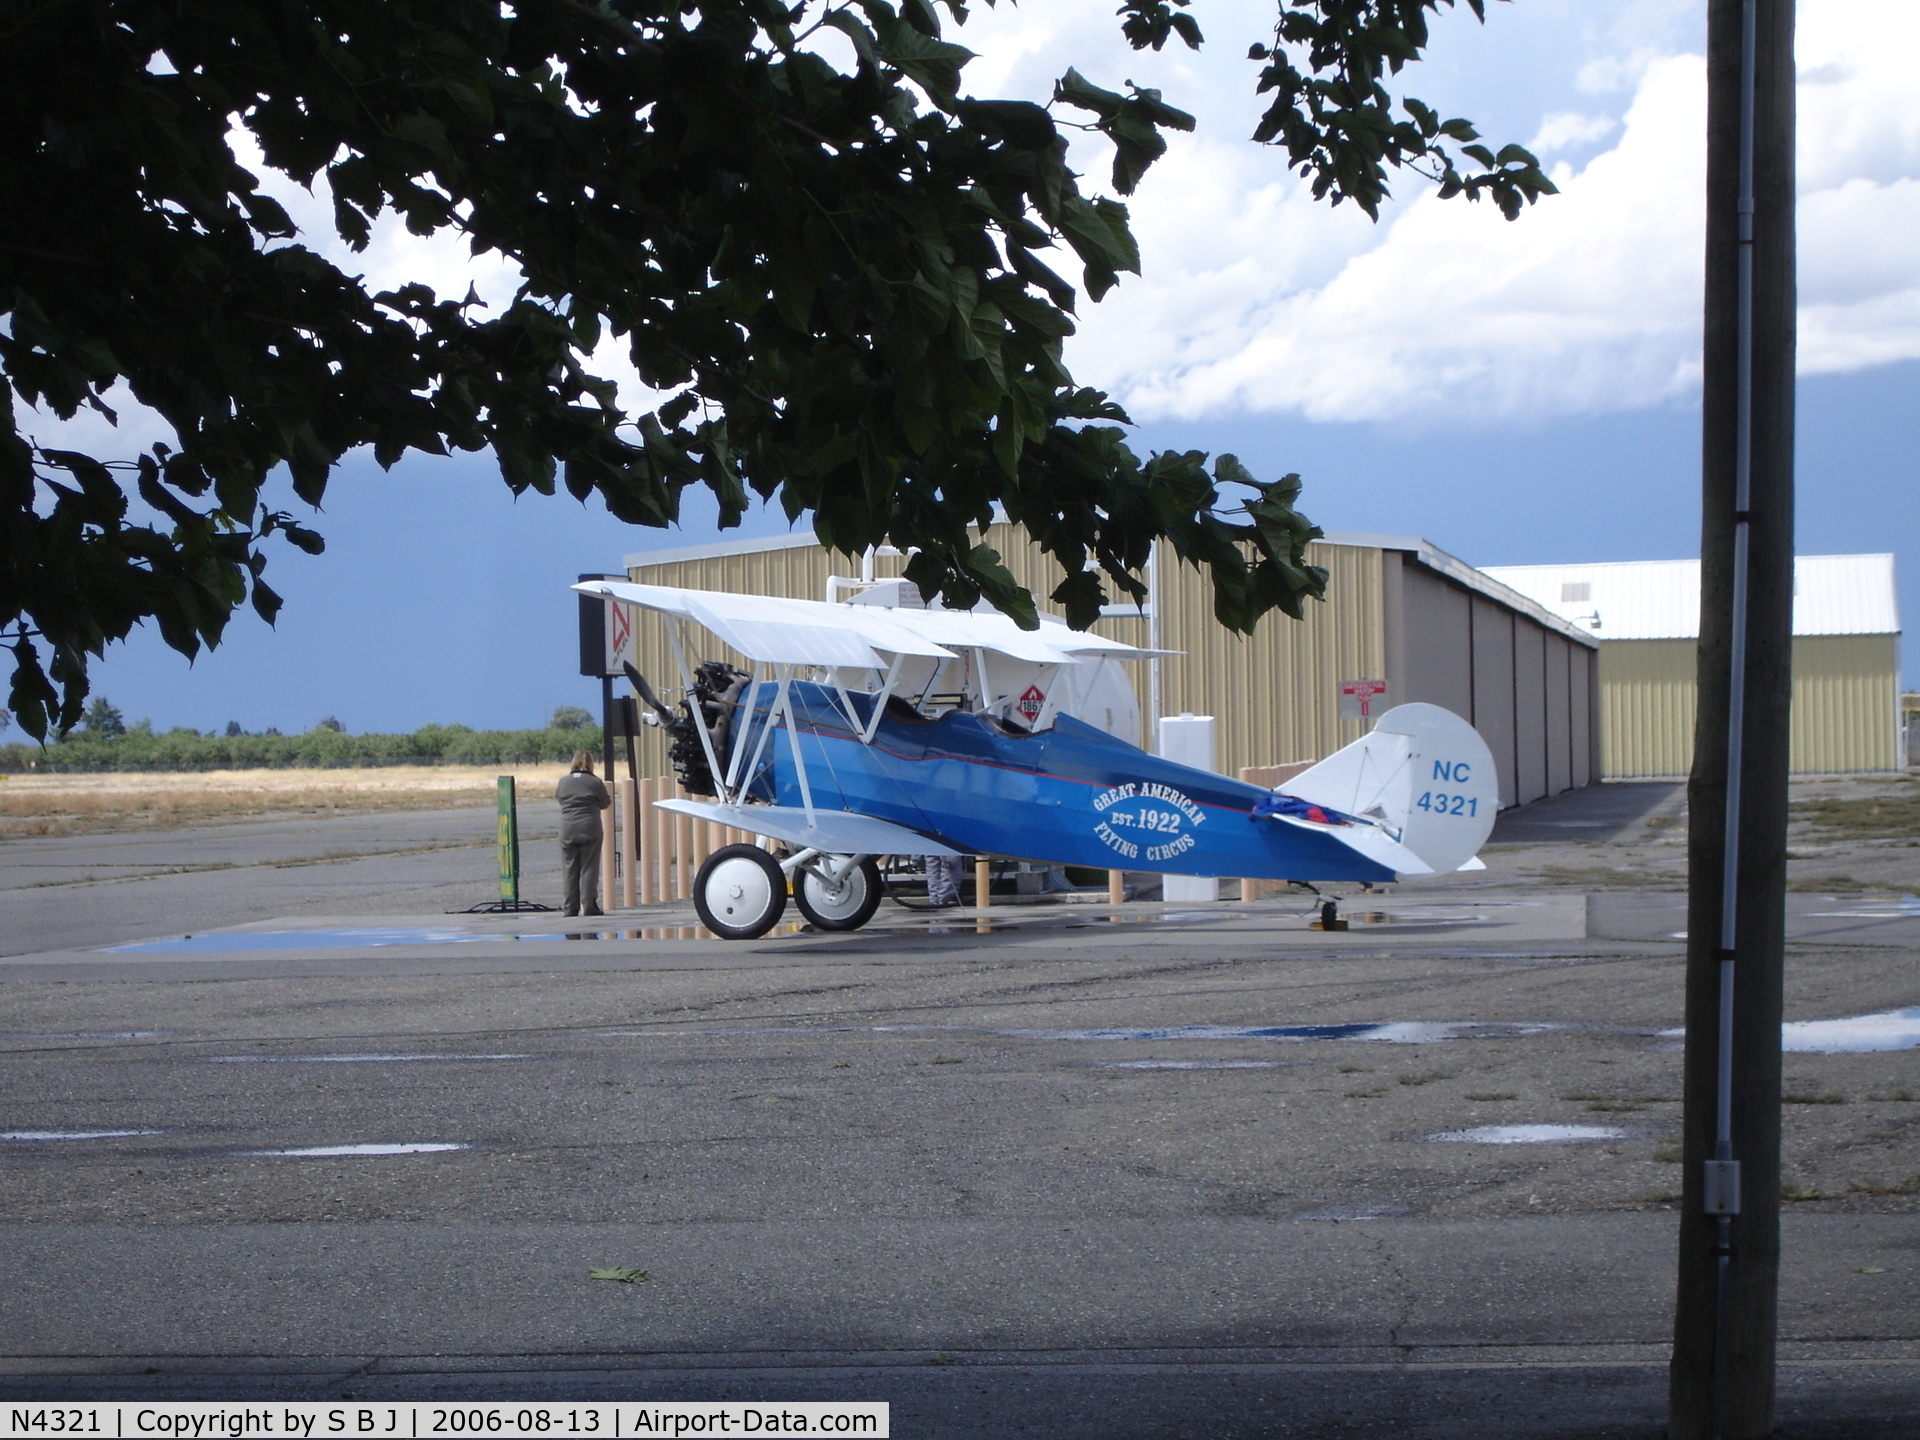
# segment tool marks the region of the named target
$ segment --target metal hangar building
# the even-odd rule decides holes
[[[1410,700],[1441,704],[1475,724],[1496,756],[1502,806],[1525,803],[1599,779],[1599,642],[1590,629],[1418,538],[1335,532],[1310,546],[1310,560],[1330,572],[1326,602],[1309,604],[1304,621],[1269,615],[1249,638],[1228,633],[1213,618],[1210,585],[1197,570],[1169,561],[1150,568],[1148,604],[1111,607],[1096,629],[1128,644],[1182,652],[1141,666],[1135,681],[1144,715],[1208,714],[1216,717],[1216,766],[1223,772],[1319,759],[1364,734],[1369,721],[1343,711],[1343,688],[1385,681],[1370,713]],[[809,533],[637,553],[625,557],[626,576],[637,583],[813,599],[844,597],[863,563],[830,552]],[[1059,579],[1057,568],[1020,529],[1002,522],[983,537],[1042,604]],[[634,645],[638,666],[650,678],[677,684],[677,669],[658,615],[636,615]],[[640,739],[643,773],[667,769],[662,736],[649,728]],[[874,581],[899,577],[905,557],[881,551],[869,561]]]
[[[1700,564],[1698,560],[1491,568],[1486,573],[1599,640],[1600,743],[1601,773],[1605,778],[1680,777],[1690,770],[1696,699],[1696,645],[1699,629]],[[1794,584],[1790,766],[1798,775],[1901,770],[1900,622],[1892,554],[1798,556]]]

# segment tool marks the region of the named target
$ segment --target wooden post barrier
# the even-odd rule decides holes
[[[656,808],[653,815],[652,826],[656,850],[658,872],[656,894],[657,902],[666,903],[674,899],[672,871],[673,816],[670,812]],[[673,783],[670,777],[657,777],[656,782],[656,801],[673,799]]]
[[[1125,899],[1124,871],[1116,869],[1108,869],[1108,903],[1116,905],[1124,903]]]
[[[977,857],[974,868],[975,894],[976,907],[985,908],[991,905],[990,888],[990,860],[985,857]]]
[[[652,829],[658,874],[656,900],[662,904],[673,900],[672,862],[673,816],[671,812],[656,808],[652,814]],[[658,777],[655,782],[656,800],[672,799],[673,794],[673,781],[667,777]]]
[[[617,826],[614,809],[610,806],[600,812],[602,831],[602,846],[600,860],[599,908],[603,910],[615,904]]]
[[[619,803],[623,824],[623,844],[621,850],[619,905],[623,908],[632,908],[637,904],[636,891],[637,866],[640,848],[640,819],[637,808],[637,786],[631,777],[623,777],[618,781]]]
[[[656,897],[655,868],[657,857],[657,847],[651,826],[652,804],[655,797],[655,780],[650,777],[641,781],[638,788],[638,806],[636,816],[636,833],[644,838],[640,845],[638,903],[648,905],[654,903]]]
[[[675,899],[683,901],[692,898],[692,869],[690,864],[692,843],[692,818],[684,814],[675,814],[673,827],[676,876]],[[674,787],[675,798],[687,799],[685,789],[676,783]]]

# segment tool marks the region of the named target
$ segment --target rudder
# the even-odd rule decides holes
[[[1432,704],[1412,703],[1394,707],[1379,718],[1374,730],[1282,786],[1285,793],[1353,815],[1377,820],[1436,873],[1454,872],[1472,860],[1489,835],[1498,809],[1498,781],[1492,754],[1476,730],[1457,714]]]

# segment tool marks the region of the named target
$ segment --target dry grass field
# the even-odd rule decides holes
[[[1920,774],[1799,777],[1791,782],[1788,845],[1788,889],[1799,892],[1920,894]],[[1570,889],[1671,891],[1685,889],[1688,833],[1686,808],[1677,800],[1609,841],[1490,845],[1484,853],[1493,871],[1486,883],[1507,883],[1519,878]]]
[[[513,773],[522,798],[548,799],[565,766],[553,763],[535,766],[435,766],[42,775],[0,776],[0,839],[213,823],[277,815],[319,815],[492,806],[499,774]]]

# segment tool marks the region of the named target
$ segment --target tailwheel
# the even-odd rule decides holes
[[[877,863],[871,856],[860,856],[849,865],[846,857],[821,856],[819,870],[810,864],[802,867],[795,875],[794,898],[799,910],[816,929],[826,931],[852,931],[864,926],[876,911],[882,897],[883,888]]]
[[[694,888],[695,907],[706,927],[725,939],[754,939],[767,933],[783,915],[787,896],[786,880],[777,861],[764,850],[749,844],[732,844],[713,853],[699,869]]]

